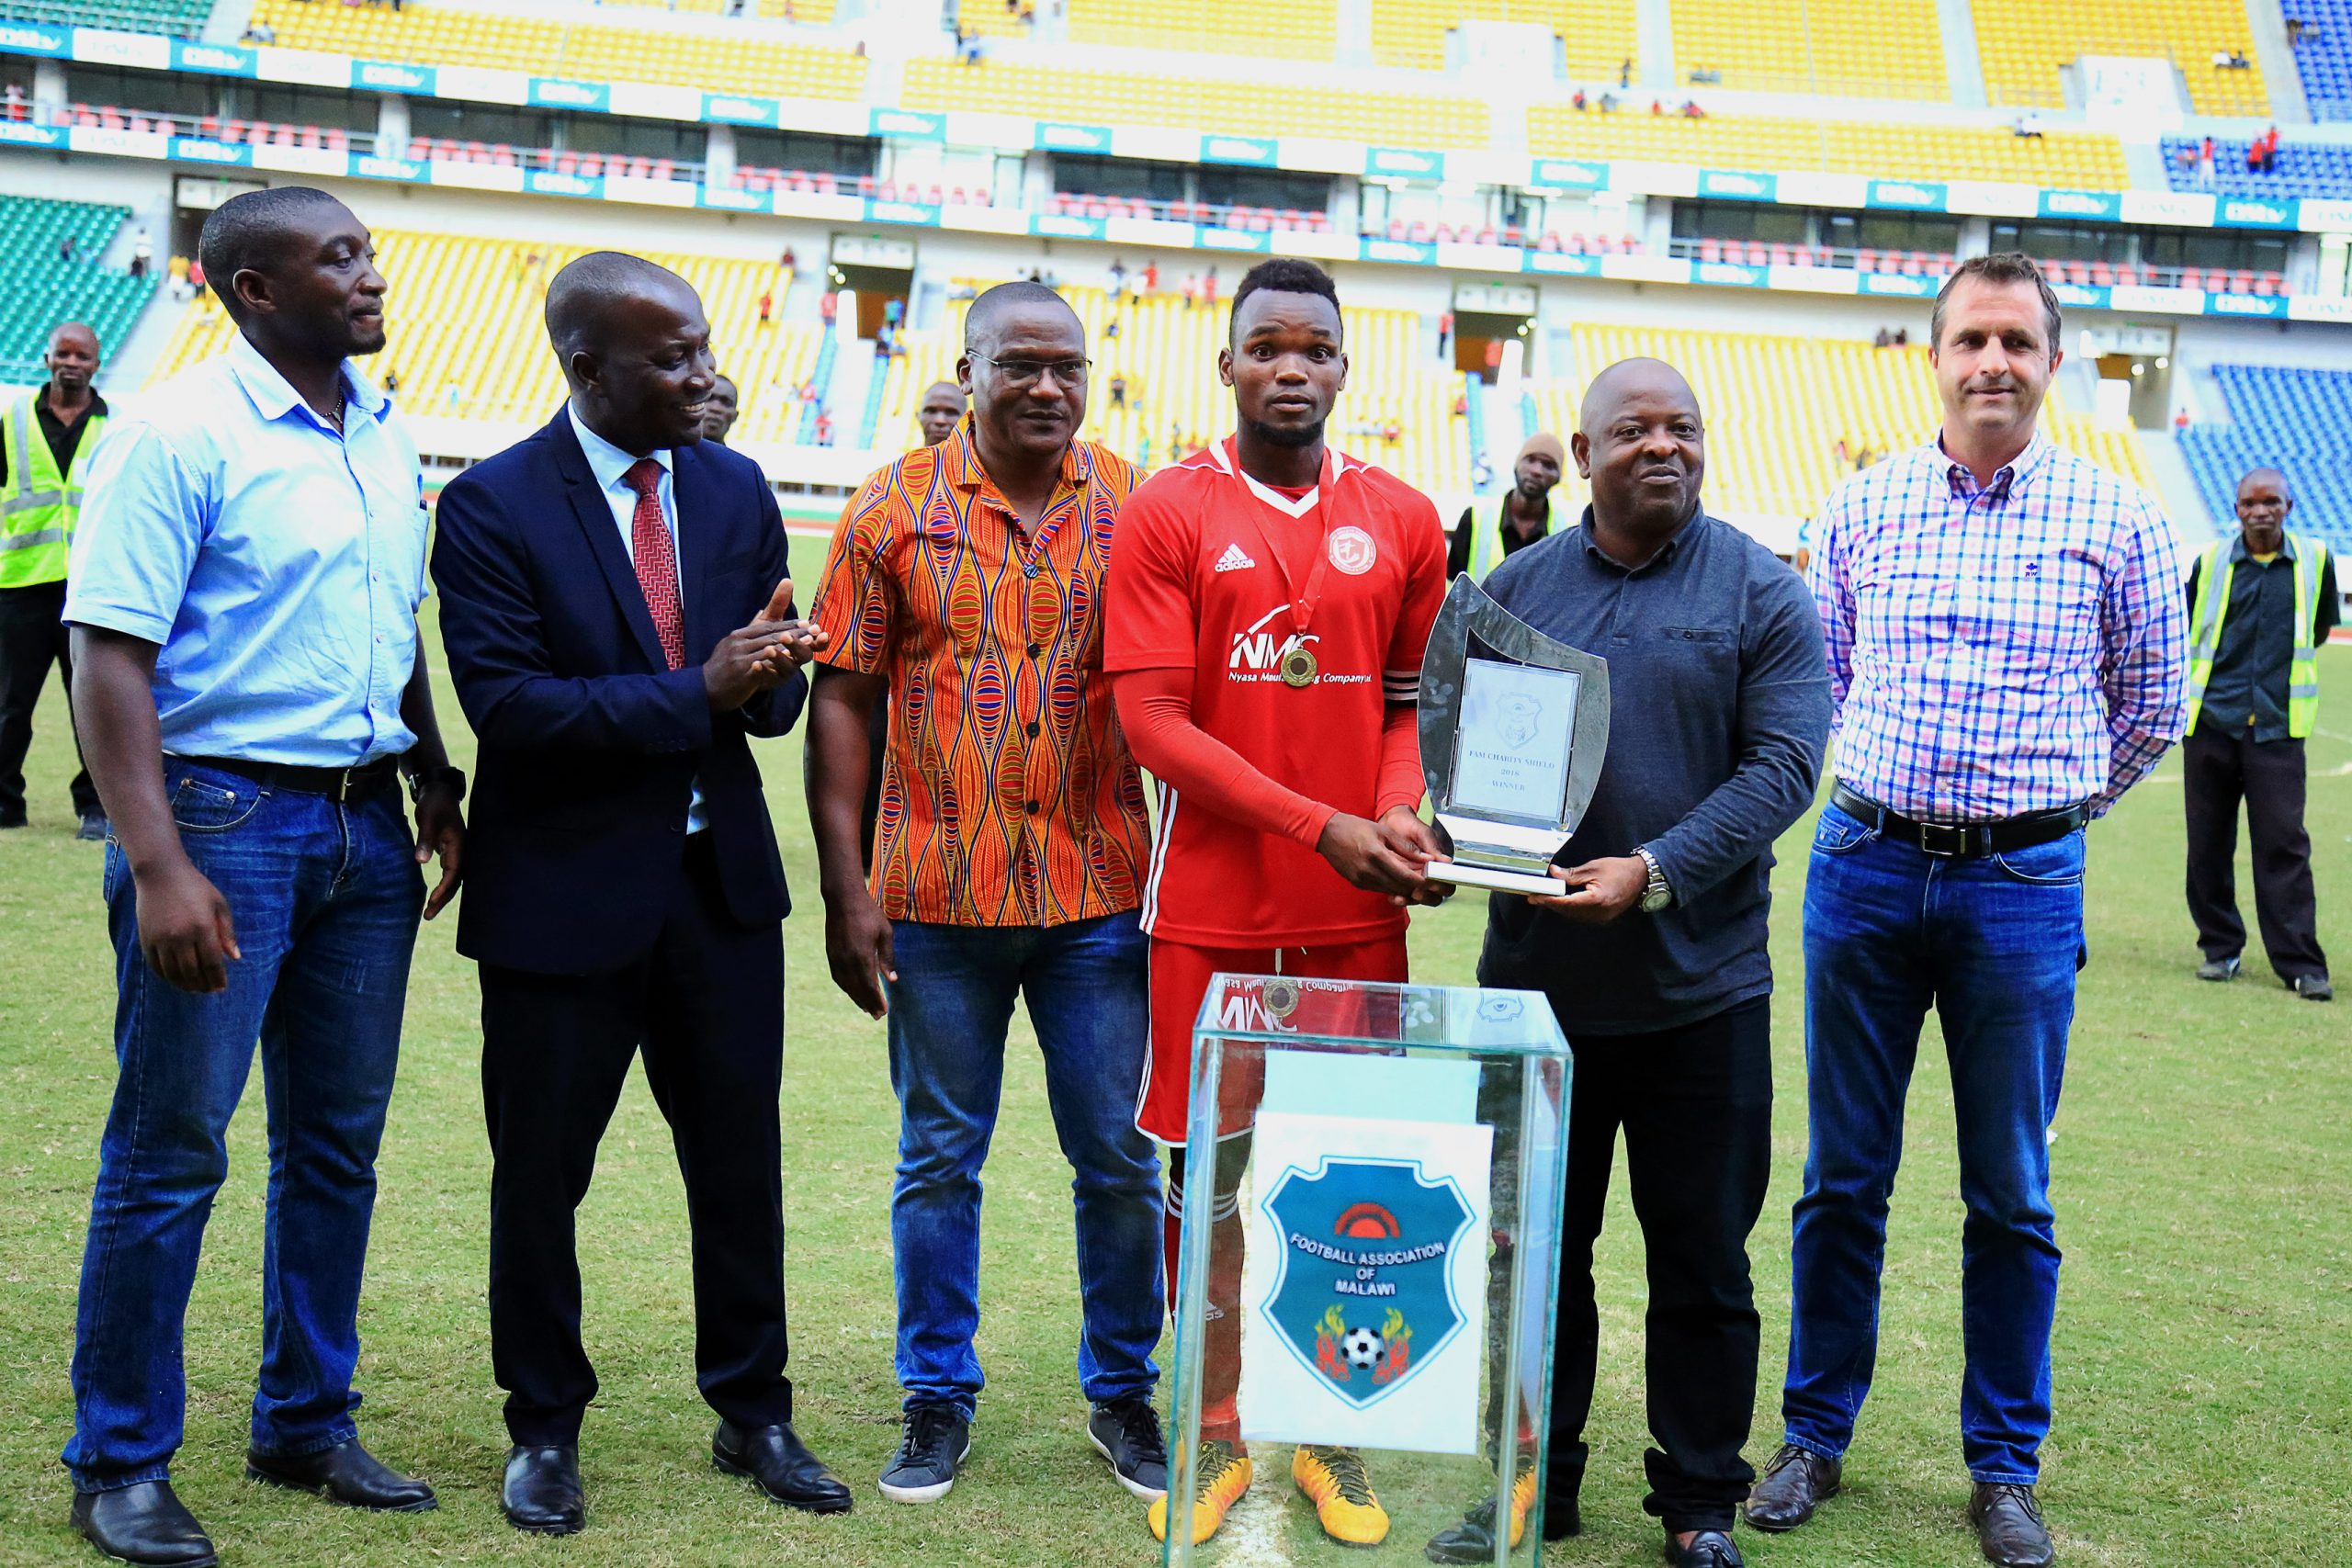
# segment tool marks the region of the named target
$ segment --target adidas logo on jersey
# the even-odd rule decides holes
[[[1218,573],[1240,570],[1254,569],[1257,563],[1244,553],[1238,544],[1229,543],[1225,552],[1215,564],[1214,570]]]

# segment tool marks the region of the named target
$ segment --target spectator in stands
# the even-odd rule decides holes
[[[429,1509],[434,1491],[370,1457],[353,1426],[360,1286],[419,914],[436,915],[457,893],[464,853],[460,773],[447,763],[415,627],[427,538],[415,445],[356,359],[382,350],[384,281],[371,264],[368,231],[338,200],[311,187],[282,186],[234,196],[206,217],[199,243],[236,333],[228,350],[146,394],[141,416],[116,423],[93,464],[62,615],[73,628],[77,721],[113,830],[106,893],[116,951],[118,1083],[99,1152],[74,1356],[73,1523],[105,1556],[148,1564],[212,1562],[213,1547],[166,1477],[185,1431],[184,1322],[208,1217],[228,1162],[225,1136],[259,1042],[270,1124],[269,1201],[264,1221],[263,1351],[245,1473],[368,1510]],[[417,794],[415,835],[403,819],[401,774]],[[419,865],[437,852],[442,875],[428,897]]]
[[[2044,1568],[2055,1556],[2034,1489],[2052,1418],[2051,1332],[2060,1282],[2046,1134],[2059,1100],[2083,947],[2084,827],[2153,769],[2179,734],[2184,612],[2170,527],[2147,496],[2041,435],[2038,416],[2063,356],[2061,308],[2039,268],[2021,253],[1997,253],[1968,259],[1941,287],[1931,318],[1930,362],[1944,413],[1935,438],[1840,485],[1824,505],[1810,580],[1826,635],[1833,696],[1839,706],[1838,777],[1816,827],[1804,909],[1809,1153],[1793,1219],[1792,1326],[1782,1406],[1784,1438],[1748,1500],[1746,1517],[1761,1530],[1796,1529],[1836,1492],[1875,1365],[1888,1207],[1903,1146],[1904,1093],[1927,1010],[1937,1010],[1951,1066],[1963,1203],[1962,1313],[1967,1325],[1960,1427],[1980,1551],[2000,1568]],[[1952,660],[1956,583],[1962,636],[2001,659]]]
[[[756,300],[757,322],[761,328],[771,326],[775,301],[773,288],[763,288]]]
[[[1127,383],[1124,374],[1114,373],[1108,382],[1110,407],[1115,410],[1123,410],[1126,407]]]
[[[1621,90],[1630,89],[1634,63],[1631,56],[1622,59],[1618,85]]]
[[[1908,344],[1907,326],[1898,326],[1895,330],[1893,336],[1893,346],[1899,349],[1907,347]]]
[[[2182,757],[2188,848],[2188,900],[2203,958],[2198,978],[2223,982],[2237,977],[2246,932],[2236,902],[2233,870],[2241,798],[2250,831],[2257,923],[2271,968],[2290,989],[2307,1000],[2332,1000],[2326,960],[2318,940],[2310,839],[2305,827],[2306,739],[2314,728],[2318,701],[2318,649],[2339,621],[2340,604],[2334,557],[2318,536],[2286,529],[2295,503],[2284,475],[2266,467],[2245,474],[2236,490],[2237,537],[2213,543],[2196,560],[2188,581],[2191,652]]]
[[[1891,347],[1894,340],[1892,330],[1883,325],[1876,333],[1872,341],[1875,348],[1883,349]]]
[[[1157,294],[1159,287],[1159,271],[1156,259],[1148,261],[1142,275],[1142,294],[1146,299]]]
[[[190,262],[187,274],[187,279],[194,295],[200,298],[207,292],[208,279],[200,255]]]
[[[396,370],[388,367],[384,372],[381,383],[383,389],[388,395],[398,393],[400,382]]]
[[[1211,265],[1206,267],[1202,279],[1200,299],[1203,309],[1215,310],[1218,286],[1218,273],[1216,265]]]
[[[276,37],[274,28],[265,19],[256,17],[246,28],[241,37],[241,42],[258,46],[273,44]]]
[[[62,263],[70,264],[77,258],[77,245],[74,237],[70,232],[61,237],[58,248],[58,258]]]
[[[740,410],[740,393],[736,384],[727,376],[714,373],[712,389],[705,400],[700,439],[722,445],[738,420]]]
[[[2216,169],[2216,147],[2214,139],[2209,135],[2202,139],[2199,151],[2198,176],[2200,188],[2211,189],[2214,184]]]
[[[816,417],[814,430],[816,444],[828,448],[833,445],[833,419],[829,406],[820,404]]]
[[[1500,560],[1547,536],[1551,520],[1548,498],[1562,478],[1564,450],[1557,436],[1540,431],[1526,439],[1514,460],[1514,487],[1489,502],[1475,502],[1464,510],[1452,535],[1448,558],[1448,578],[1468,572],[1480,582]]]
[[[2018,138],[2041,140],[2044,138],[2043,123],[2041,113],[2034,109],[2026,109],[2018,114],[2012,122],[2013,135]]]
[[[2172,421],[2173,429],[2177,433],[2187,429],[2191,423],[2191,417],[2186,406],[2176,409]]]
[[[828,288],[820,296],[819,302],[820,322],[830,327],[835,322],[839,306],[839,295],[833,288]]]
[[[110,411],[93,385],[102,353],[95,331],[82,322],[65,322],[51,331],[42,360],[50,380],[0,413],[0,496],[8,497],[7,510],[0,514],[0,829],[25,828],[28,820],[22,765],[33,737],[32,718],[53,662],[70,697],[73,679],[72,651],[61,615],[65,602],[68,551],[82,505],[85,479]],[[68,786],[83,840],[104,842],[108,829],[104,809],[85,767],[79,767]]]
[[[153,244],[146,229],[142,226],[136,231],[132,252],[128,269],[131,277],[144,280],[152,268]]]
[[[1441,359],[1446,355],[1454,328],[1454,319],[1453,311],[1449,309],[1441,312],[1437,326],[1437,354]]]
[[[1188,274],[1185,278],[1181,289],[1182,308],[1188,311],[1194,308],[1199,289],[1197,275]]]
[[[1126,276],[1126,270],[1122,260],[1114,258],[1108,270],[1107,280],[1107,291],[1111,304],[1115,308],[1124,294]]]
[[[1588,95],[1582,87],[1578,87],[1573,93],[1571,102],[1573,109],[1580,114],[1588,109]]]
[[[0,117],[12,121],[21,121],[28,118],[26,96],[24,88],[12,81],[0,89]]]

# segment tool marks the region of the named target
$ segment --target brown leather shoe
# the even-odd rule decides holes
[[[1841,1488],[1842,1467],[1838,1461],[1823,1457],[1792,1444],[1783,1444],[1765,1469],[1741,1512],[1746,1522],[1755,1529],[1771,1534],[1794,1529],[1811,1518],[1820,1503],[1837,1495]]]
[[[2054,1548],[2045,1528],[2033,1488],[2028,1484],[1976,1483],[1974,1486],[1969,1511],[1985,1560],[2003,1568],[2045,1568],[2055,1561]]]

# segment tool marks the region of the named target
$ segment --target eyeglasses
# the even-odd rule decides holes
[[[967,356],[995,366],[1007,384],[1017,389],[1024,389],[1037,384],[1045,375],[1050,372],[1059,386],[1071,387],[1083,381],[1091,368],[1091,358],[1046,360],[1000,359],[967,349]]]

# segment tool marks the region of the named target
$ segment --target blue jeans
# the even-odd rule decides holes
[[[1804,917],[1810,1139],[1803,1195],[1793,1210],[1792,1321],[1783,1405],[1786,1441],[1828,1458],[1844,1453],[1872,1379],[1888,1205],[1900,1156],[1905,1097],[1927,1008],[1938,1010],[1953,1087],[1963,1220],[1962,1263],[1964,1372],[1961,1414],[1963,1456],[1973,1479],[2033,1483],[2051,1420],[2050,1337],[2061,1264],[2048,1189],[2047,1129],[2057,1109],[2083,941],[2083,834],[1987,859],[1945,859],[1892,841],[1832,805],[1822,811],[1811,853]]]
[[[1046,1091],[1061,1150],[1072,1168],[1082,1323],[1077,1359],[1082,1393],[1097,1403],[1153,1390],[1159,1371],[1151,1357],[1163,1324],[1159,1158],[1134,1120],[1148,1042],[1146,942],[1134,912],[1048,927],[983,928],[907,921],[894,926],[897,981],[889,989],[888,1037],[892,1081],[903,1111],[891,1224],[899,1313],[896,1362],[907,1408],[944,1404],[970,1420],[985,1379],[972,1342],[978,1327],[981,1171],[998,1116],[1007,1029],[1016,997],[1025,998],[1043,1056]]]
[[[339,807],[322,795],[262,786],[241,775],[165,759],[164,783],[188,857],[228,901],[243,958],[227,964],[228,990],[207,996],[181,990],[151,971],[139,946],[135,887],[119,844],[107,846],[104,887],[118,972],[118,1082],[103,1138],[81,1282],[72,1379],[77,1426],[62,1455],[79,1491],[101,1491],[164,1478],[182,1439],[185,1410],[182,1329],[206,1220],[228,1166],[224,1135],[260,1041],[269,1155],[262,1268],[263,1354],[250,1426],[254,1449],[293,1456],[330,1448],[354,1437],[356,1310],[376,1186],[374,1168],[394,1074],[408,973],[424,888],[396,786]]]

